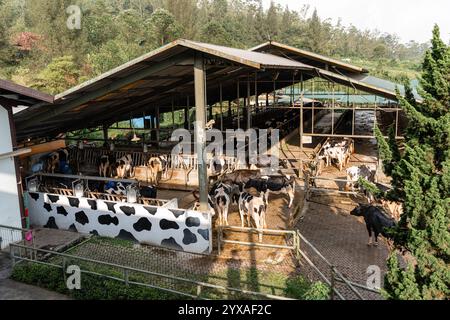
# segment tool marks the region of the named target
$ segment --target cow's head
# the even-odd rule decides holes
[[[349,213],[353,216],[355,216],[359,217],[363,216],[367,208],[366,206],[360,205],[354,209]]]

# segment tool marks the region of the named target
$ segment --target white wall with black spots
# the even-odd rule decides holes
[[[139,243],[165,247],[195,253],[210,254],[212,249],[212,237],[211,218],[208,214],[195,211],[142,205],[74,197],[41,193],[28,193],[28,206],[31,225],[35,226],[75,231],[86,234],[93,234],[106,237],[128,239]]]
[[[20,207],[21,198],[20,198],[17,186],[17,180],[15,162],[14,157],[0,157],[0,225],[3,225],[11,227],[21,228],[22,226]],[[0,105],[0,155],[4,155],[13,151],[12,141],[8,111]],[[10,236],[4,234],[0,243],[2,249],[9,245],[9,241],[12,240]],[[14,233],[14,240],[20,240],[20,234]]]

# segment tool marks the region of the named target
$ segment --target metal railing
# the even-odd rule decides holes
[[[62,270],[65,275],[65,267],[70,263],[77,261],[80,268],[81,273],[93,275],[125,283],[126,286],[135,285],[151,288],[178,295],[195,299],[208,299],[202,296],[206,290],[214,290],[230,294],[241,294],[263,299],[284,300],[293,300],[286,297],[240,289],[203,282],[176,276],[134,268],[127,266],[97,260],[48,250],[33,248],[18,244],[10,244],[10,254],[14,265],[23,261],[51,266]],[[189,290],[182,291],[165,287],[158,284],[153,284],[140,281],[130,276],[130,273],[141,276],[154,277],[171,281],[185,286],[187,285]],[[95,265],[94,270],[101,270],[105,268],[109,268],[121,270],[122,277],[96,272],[82,266],[82,263],[89,263]],[[54,263],[43,260],[38,260],[38,256],[51,256],[60,258],[61,263]]]
[[[338,182],[345,186],[356,183],[356,181],[349,180],[343,179],[337,179],[321,177],[312,177],[306,174],[304,178],[305,180],[305,190],[306,200],[309,201],[313,192],[322,192],[334,194],[340,194],[358,196],[363,196],[363,193],[360,191],[352,191],[340,190]],[[338,188],[324,187],[318,187],[315,181],[324,181],[335,182]]]
[[[291,237],[295,238],[295,231],[287,230],[280,230],[260,229],[244,227],[230,226],[218,226],[218,254],[221,254],[223,244],[234,244],[247,246],[252,247],[271,248],[276,249],[280,249],[295,250],[297,244],[295,241],[293,245],[288,245],[272,244],[268,243],[247,241],[229,240],[224,239],[224,232],[229,231],[234,232],[238,232],[252,234],[262,234],[264,239],[264,235],[272,235],[286,237]]]
[[[29,244],[33,247],[35,243],[35,239],[34,235],[33,230],[14,227],[2,225],[0,225],[0,250],[3,250],[9,247],[11,244],[20,242]]]
[[[336,286],[336,282],[343,283],[358,299],[365,300],[363,296],[357,288],[379,294],[379,291],[367,287],[349,280],[332,264],[297,230],[270,230],[266,229],[262,230],[253,228],[246,228],[231,226],[218,226],[218,254],[221,254],[223,244],[234,244],[253,247],[280,249],[285,249],[290,251],[296,259],[299,264],[302,257],[308,264],[331,289],[331,299],[338,298],[342,300],[346,299]],[[225,240],[223,236],[224,231],[246,232],[252,234],[259,234],[284,236],[286,240],[286,245],[274,244],[247,241]],[[311,259],[301,247],[303,244],[309,247],[312,251],[329,269],[331,277],[327,277],[324,273]]]
[[[336,287],[336,281],[342,282],[361,300],[365,300],[361,293],[356,289],[354,284],[345,277],[342,274],[337,268],[337,267],[330,263],[301,233],[297,229],[296,234],[297,239],[296,241],[299,245],[297,246],[295,254],[296,254],[297,258],[303,257],[305,260],[331,288],[331,299],[334,300],[336,296],[341,300],[345,300],[345,298],[342,294]],[[316,266],[303,250],[300,249],[300,243],[301,241],[309,247],[326,265],[329,269],[331,273],[331,279],[328,279],[324,273]],[[369,289],[361,285],[358,285],[360,288]]]

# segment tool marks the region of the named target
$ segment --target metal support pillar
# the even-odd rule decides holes
[[[251,116],[250,98],[250,93],[251,95],[250,86],[250,75],[248,75],[247,84],[247,129],[250,129],[251,127],[251,120],[252,114]]]
[[[206,74],[203,55],[200,53],[196,53],[194,63],[194,74],[195,96],[196,124],[195,128],[196,136],[195,134],[197,148],[198,164],[198,180],[200,196],[200,211],[208,212],[208,185],[206,161],[206,135],[205,131],[206,117],[206,92],[205,88],[206,80]]]
[[[300,141],[299,142],[300,150],[302,153],[303,149],[303,133],[304,129],[303,124],[304,120],[303,117],[304,97],[304,88],[303,77],[303,73],[301,73],[301,97],[300,110],[300,114],[299,137]],[[314,101],[313,103],[313,109],[314,107]],[[314,110],[313,112],[313,117],[314,115]],[[301,156],[302,155],[298,156],[301,157]]]
[[[219,86],[220,104],[220,127],[222,132],[224,131],[223,114],[223,89],[222,84],[221,82]]]
[[[238,79],[237,84],[237,128],[240,129],[240,82]]]

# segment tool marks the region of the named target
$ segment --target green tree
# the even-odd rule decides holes
[[[75,64],[72,56],[65,56],[53,59],[51,63],[43,70],[38,74],[35,80],[33,87],[44,92],[52,94],[57,94],[62,92],[76,85],[81,81],[79,67]]]
[[[173,15],[168,11],[164,9],[157,9],[152,15],[149,21],[149,28],[153,36],[158,44],[162,46],[163,45],[178,38],[182,33],[182,28],[175,19]]]
[[[426,54],[423,65],[422,82],[422,93],[424,100],[421,104],[416,102],[409,88],[405,97],[399,96],[400,104],[407,114],[409,122],[403,145],[404,150],[401,154],[395,141],[385,141],[378,129],[377,135],[386,173],[392,177],[393,190],[387,197],[404,203],[404,212],[395,234],[395,244],[411,253],[414,261],[405,269],[400,268],[395,251],[391,255],[388,262],[389,269],[385,281],[385,295],[392,299],[444,299],[450,297],[450,184],[450,138],[449,85],[450,49],[440,40],[439,29],[436,25],[433,32],[432,47]]]

